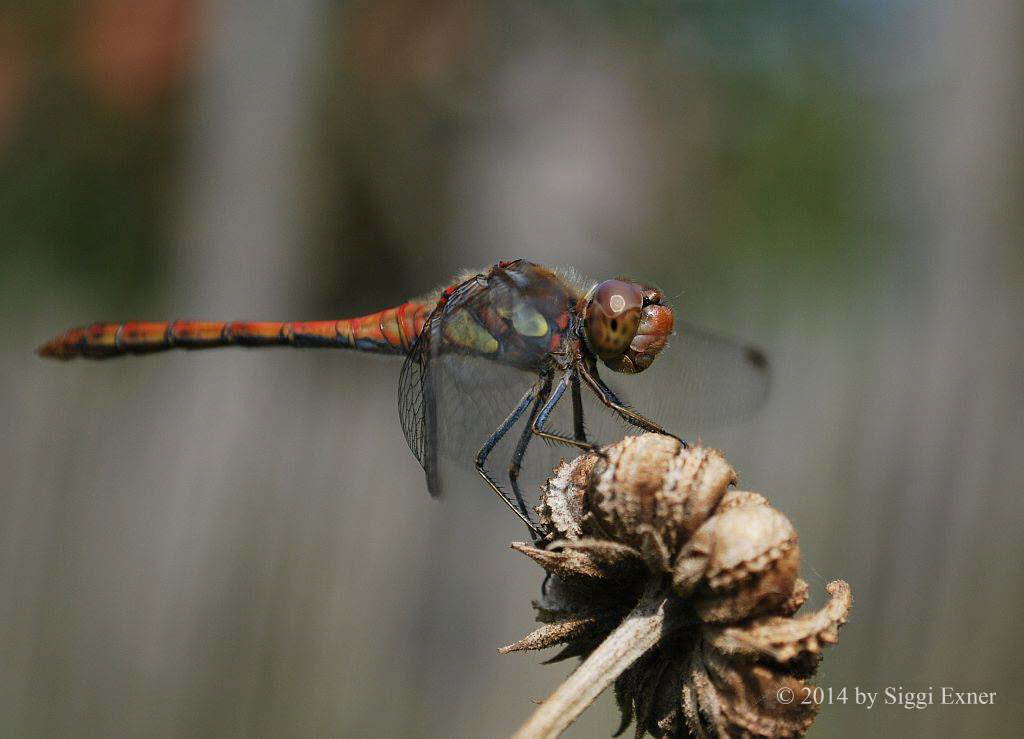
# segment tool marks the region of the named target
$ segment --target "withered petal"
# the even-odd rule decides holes
[[[566,647],[557,653],[552,657],[542,662],[542,664],[551,664],[577,657],[584,657],[594,650],[603,640],[606,634],[602,632],[590,637],[580,637],[567,644]]]
[[[542,649],[589,635],[602,630],[606,632],[610,630],[609,626],[614,627],[614,622],[607,618],[603,618],[598,615],[575,618],[568,618],[543,624],[518,641],[498,649],[502,654],[518,651]]]
[[[611,578],[630,579],[636,576],[642,567],[642,559],[637,551],[625,545],[614,542],[589,539],[583,539],[574,541],[555,541],[545,550],[520,542],[513,543],[512,548],[531,558],[547,571],[553,574],[568,578],[575,577],[607,579]]]
[[[634,717],[633,704],[633,683],[635,676],[631,668],[615,679],[614,688],[614,696],[621,715],[620,724],[613,737],[621,736],[632,722]]]
[[[838,579],[826,585],[831,599],[818,611],[799,616],[768,616],[754,619],[738,625],[705,627],[704,635],[709,645],[724,655],[742,657],[750,659],[770,659],[781,665],[788,663],[795,659],[820,655],[822,643],[831,644],[836,642],[838,629],[845,623],[852,601],[849,585]]]
[[[654,735],[657,730],[663,735],[673,734],[678,728],[679,717],[681,708],[679,698],[683,678],[681,666],[674,660],[666,660],[667,668],[662,674],[655,691],[654,697],[647,723],[649,731]]]
[[[641,739],[652,724],[657,725],[657,717],[652,718],[661,681],[669,665],[669,661],[662,657],[654,659],[649,668],[640,673],[634,696],[636,723],[635,738]]]
[[[621,543],[602,539],[590,538],[584,538],[576,540],[564,540],[553,542],[548,549],[560,549],[565,552],[577,552],[584,555],[596,564],[604,571],[611,573],[620,571],[622,576],[632,576],[636,574],[637,568],[643,565],[643,557],[635,548]]]
[[[700,649],[693,651],[687,673],[684,679],[684,686],[689,686],[694,695],[694,709],[691,716],[687,717],[688,727],[696,734],[701,735],[725,733],[725,723],[718,694],[713,685],[700,656]]]
[[[696,687],[693,682],[684,680],[681,691],[683,716],[687,728],[692,736],[698,739],[708,739],[709,735],[705,730],[704,723],[700,713],[699,703],[696,692]]]
[[[802,680],[770,669],[762,665],[730,662],[706,646],[701,654],[712,688],[717,695],[723,733],[745,733],[758,737],[785,737],[802,736],[812,724],[819,707],[815,701],[793,700],[786,704],[779,700],[780,690],[786,687],[796,698],[804,694],[805,684]]]

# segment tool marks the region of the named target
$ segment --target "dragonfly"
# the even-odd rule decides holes
[[[496,495],[523,521],[537,541],[544,537],[523,496],[520,478],[531,441],[539,438],[560,446],[596,451],[596,439],[588,431],[598,413],[620,420],[637,432],[652,432],[682,438],[631,404],[602,377],[599,365],[625,377],[647,373],[647,389],[660,418],[718,423],[751,414],[761,406],[768,392],[768,362],[762,350],[680,322],[661,289],[623,277],[590,284],[569,273],[519,259],[499,262],[482,271],[464,273],[442,290],[377,312],[352,318],[296,322],[136,321],[94,324],[72,329],[37,348],[42,357],[65,360],[80,357],[98,359],[176,349],[279,346],[337,348],[404,357],[398,388],[399,419],[408,445],[424,470],[428,492],[436,498],[446,486],[442,459],[472,467]],[[507,475],[511,496],[487,464],[498,446],[509,447]],[[556,414],[572,428],[564,432],[555,426]]]

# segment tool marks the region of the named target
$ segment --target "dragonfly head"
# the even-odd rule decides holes
[[[672,309],[663,303],[663,294],[657,288],[622,279],[612,279],[597,284],[584,296],[583,318],[587,347],[612,370],[625,373],[637,373],[649,367],[658,353],[664,348],[673,329],[674,321]]]

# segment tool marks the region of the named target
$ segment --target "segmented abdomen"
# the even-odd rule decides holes
[[[281,346],[349,348],[368,352],[390,354],[406,354],[413,345],[433,307],[433,302],[411,301],[398,306],[356,318],[302,322],[207,322],[195,321],[96,323],[86,327],[73,329],[41,346],[37,351],[41,356],[63,359],[79,357],[100,358],[162,351],[176,348],[199,349],[236,345],[245,346]]]

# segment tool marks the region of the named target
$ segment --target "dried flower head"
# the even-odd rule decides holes
[[[502,653],[564,645],[550,661],[583,656],[585,662],[538,710],[519,736],[556,736],[612,681],[622,716],[621,734],[635,719],[637,736],[800,736],[811,726],[817,706],[803,700],[805,681],[817,669],[823,645],[834,643],[852,603],[849,588],[843,580],[828,583],[829,602],[817,612],[795,615],[807,598],[808,585],[798,577],[799,551],[796,533],[789,521],[757,493],[734,490],[736,473],[717,450],[685,446],[671,437],[645,433],[560,465],[544,487],[538,513],[547,536],[543,547],[517,543],[512,546],[537,562],[550,576],[541,598],[534,603],[541,626],[519,641],[503,648]]]

